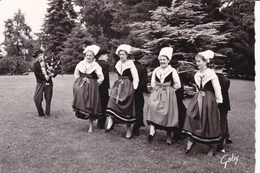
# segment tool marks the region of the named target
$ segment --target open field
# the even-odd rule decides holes
[[[104,133],[104,130],[97,129],[95,125],[93,134],[87,132],[89,122],[75,118],[74,114],[71,107],[72,97],[72,86],[75,78],[71,75],[57,76],[54,80],[54,92],[50,118],[43,118],[37,117],[36,109],[33,101],[33,96],[36,83],[34,76],[31,72],[29,75],[21,76],[0,76],[0,173],[70,173],[74,172],[109,173],[176,173],[181,172],[190,173],[233,172],[235,173],[254,172],[255,166],[255,89],[253,81],[232,80],[230,89],[231,111],[228,116],[230,132],[234,143],[226,147],[227,154],[217,154],[212,158],[206,158],[207,147],[200,145],[195,146],[190,155],[185,156],[186,140],[183,140],[170,146],[166,145],[166,132],[158,131],[153,142],[148,144],[147,139],[149,131],[148,125],[140,130],[140,137],[134,137],[130,140],[124,138],[126,126],[116,125],[114,130],[109,133]],[[234,157],[238,158],[237,162],[233,161],[229,162],[226,166],[222,163]],[[113,73],[111,80],[116,79]]]

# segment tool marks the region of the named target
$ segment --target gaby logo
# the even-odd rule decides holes
[[[228,163],[232,163],[233,161],[234,165],[237,165],[239,157],[239,155],[236,156],[233,152],[231,156],[228,154],[223,155],[220,161],[220,163],[224,165],[224,168],[226,168],[228,164]]]

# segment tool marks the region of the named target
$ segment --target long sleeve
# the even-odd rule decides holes
[[[138,73],[136,67],[135,66],[131,68],[130,69],[133,79],[133,85],[134,89],[137,89],[139,81]]]
[[[147,92],[147,71],[145,67],[142,71],[141,75],[140,73],[139,86],[138,87],[140,88],[142,92]]]
[[[178,89],[181,88],[181,84],[179,76],[176,70],[173,70],[172,75],[172,77],[174,82],[173,86],[176,91]]]
[[[218,78],[213,78],[211,81],[215,92],[216,102],[218,103],[222,103],[223,102],[223,98],[221,92],[221,88]]]
[[[152,73],[151,82],[151,87],[154,88],[156,83],[155,79],[156,75],[155,74],[155,69]]]
[[[38,80],[45,81],[46,80],[44,74],[42,73],[41,66],[39,62],[38,62],[34,63],[34,65],[33,70],[35,75]]]
[[[79,76],[80,78],[80,75],[78,65],[77,65],[74,71],[74,76],[76,80]]]
[[[104,80],[104,76],[102,70],[102,69],[100,66],[96,68],[98,69],[95,70],[95,74],[96,73],[98,78],[97,81],[100,85]]]

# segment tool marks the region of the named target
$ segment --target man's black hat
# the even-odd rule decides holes
[[[109,51],[108,50],[104,48],[100,48],[100,49],[95,57],[97,57],[97,58],[101,55],[108,54],[111,52]]]
[[[174,68],[176,68],[180,66],[180,62],[177,60],[172,60],[170,63],[170,65]]]
[[[224,61],[220,59],[217,59],[213,61],[214,67],[214,68],[219,69],[226,67],[225,66],[225,65]]]
[[[33,58],[37,58],[38,55],[44,52],[44,51],[40,49],[38,50],[34,53]]]
[[[134,59],[137,60],[141,59],[144,55],[142,50],[134,50],[136,51],[132,51],[131,54],[132,54]]]

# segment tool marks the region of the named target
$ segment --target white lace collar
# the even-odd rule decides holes
[[[162,83],[163,83],[166,77],[176,69],[172,68],[170,65],[164,69],[160,67],[158,67],[155,69],[155,73],[158,78],[159,78],[161,84]]]
[[[201,71],[197,71],[195,75],[194,76],[195,81],[198,86],[199,86],[199,88],[202,81],[202,86],[203,88],[205,84],[209,81],[215,78],[217,78],[217,76],[214,71],[214,70],[207,68],[209,69],[207,69],[202,72]]]
[[[98,63],[94,60],[94,61],[90,63],[86,62],[86,60],[82,60],[78,65],[79,70],[83,73],[90,74],[94,71],[99,67],[100,67]]]
[[[119,74],[122,75],[124,70],[129,69],[135,67],[135,66],[132,60],[128,60],[123,63],[122,62],[120,59],[116,64],[115,67]]]

